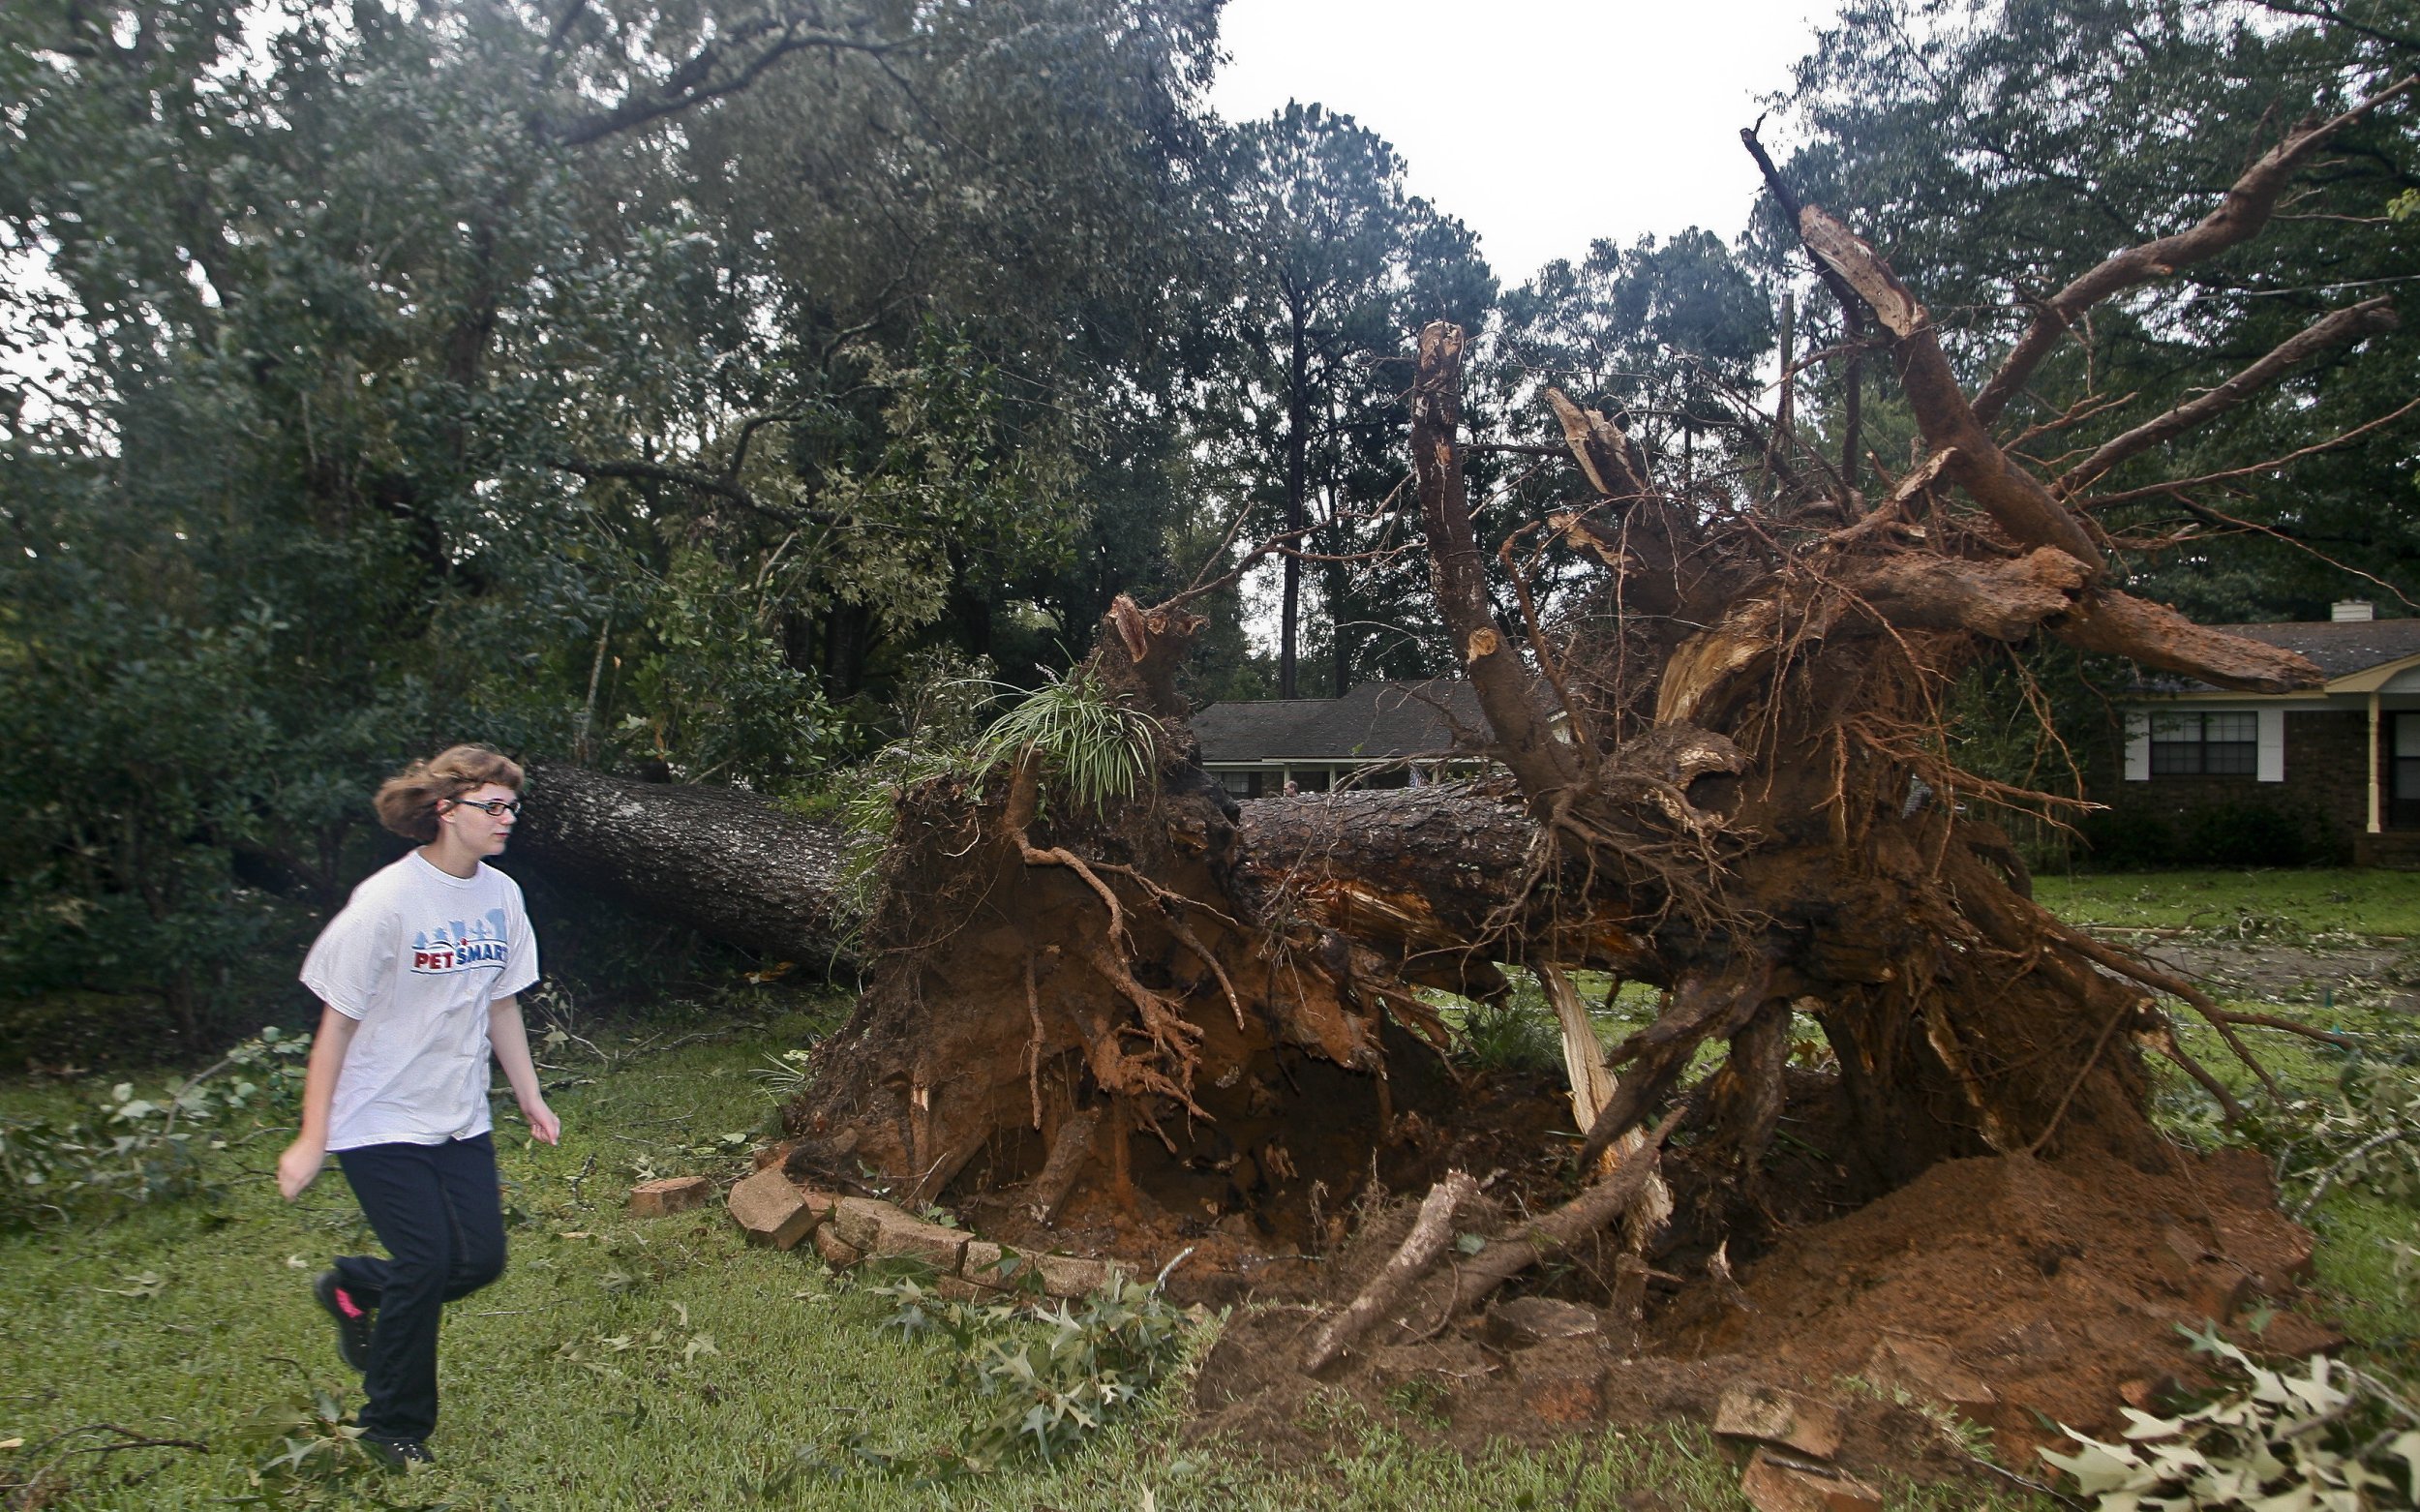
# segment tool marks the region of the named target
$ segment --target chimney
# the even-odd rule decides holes
[[[2333,602],[2331,606],[2331,622],[2365,622],[2374,620],[2374,603],[2368,600],[2343,600]]]

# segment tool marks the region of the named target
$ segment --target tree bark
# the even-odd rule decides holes
[[[845,960],[853,953],[837,894],[848,841],[842,830],[782,812],[755,794],[728,788],[638,782],[573,766],[547,764],[530,768],[523,813],[508,855],[534,864],[561,882],[605,894],[654,917],[680,922],[718,941],[771,959],[818,965]]]
[[[1494,753],[1513,771],[1536,817],[1546,817],[1555,795],[1571,786],[1579,772],[1567,750],[1555,738],[1535,701],[1519,651],[1496,623],[1468,509],[1460,453],[1461,373],[1465,337],[1458,326],[1437,321],[1420,332],[1418,373],[1414,387],[1411,445],[1415,477],[1426,519],[1435,594],[1450,633],[1457,661],[1472,683],[1495,739]]]
[[[2061,550],[2084,565],[2091,576],[2073,613],[2046,622],[2052,632],[2084,650],[2120,655],[2156,669],[2185,673],[2224,687],[2274,694],[2317,686],[2324,679],[2315,665],[2296,653],[2191,622],[2175,611],[2106,587],[2106,566],[2091,529],[2040,480],[1999,448],[1957,384],[1928,313],[1872,248],[1820,207],[1808,205],[1800,212],[1800,234],[1810,252],[1865,298],[1891,338],[1904,389],[1926,443],[1947,456],[1943,475],[1972,497],[2011,539],[2024,547]],[[2387,318],[2381,308],[2360,318],[2369,322]],[[2220,411],[2213,409],[2190,417],[2194,424]]]
[[[1305,540],[1310,411],[1309,399],[1307,314],[1297,299],[1290,310],[1290,343],[1288,355],[1286,527],[1289,541],[1283,564],[1279,697],[1290,699],[1298,695],[1299,618],[1301,588],[1301,559],[1298,554]]]
[[[1460,783],[1264,799],[1238,804],[1226,867],[1230,885],[1251,906],[1354,944],[1408,980],[1486,996],[1501,989],[1492,960],[1522,957],[1522,920],[1503,916],[1536,832],[1522,809],[1499,793]],[[750,953],[799,961],[849,960],[855,953],[850,922],[837,899],[849,838],[838,827],[802,819],[744,790],[633,781],[580,767],[535,766],[511,853],[563,883],[599,892]],[[1610,906],[1563,933],[1555,951],[1572,965],[1652,974],[1644,940]]]

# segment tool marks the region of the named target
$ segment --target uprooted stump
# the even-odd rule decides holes
[[[1886,1397],[1847,1406],[1843,1472],[1881,1442],[1961,1468],[1940,1414],[1966,1412],[2028,1448],[2044,1419],[2102,1423],[2128,1384],[2191,1375],[2175,1331],[2290,1289],[2299,1236],[2254,1171],[2174,1149],[2149,1121],[2150,1056],[2174,1062],[2233,1117],[2235,1094],[2178,1042],[2176,1002],[2264,1077],[2241,1031],[2295,1024],[2239,1013],[2048,914],[1988,804],[2055,812],[2058,802],[1959,771],[1943,703],[1956,680],[2039,639],[2229,688],[2282,693],[2317,684],[2317,669],[2294,653],[2206,627],[2125,590],[2125,551],[2079,491],[2318,353],[2392,320],[2379,301],[2326,318],[2218,393],[2116,436],[2061,477],[2042,476],[2020,445],[2115,408],[2095,399],[2004,441],[1993,426],[2096,302],[2257,233],[2297,167],[2408,80],[2343,117],[2295,127],[2197,227],[2120,255],[2059,293],[1972,399],[1931,316],[1874,247],[1773,179],[1773,192],[1853,324],[1889,349],[1921,446],[1874,498],[1743,410],[1740,466],[1715,484],[1648,455],[1618,415],[1543,389],[1574,494],[1483,554],[1462,463],[1462,330],[1440,321],[1420,332],[1411,398],[1411,470],[1443,644],[1485,717],[1454,754],[1490,763],[1482,782],[1238,805],[1203,772],[1175,679],[1199,621],[1184,605],[1114,601],[1088,659],[1047,694],[1092,743],[1053,744],[1037,718],[901,795],[861,952],[868,983],[847,1026],[818,1046],[785,1120],[790,1178],[954,1206],[997,1243],[1156,1261],[1195,1249],[1193,1284],[1235,1299],[1295,1292],[1344,1315],[1245,1315],[1201,1377],[1211,1421],[1273,1402],[1290,1423],[1314,1366],[1348,1391],[1447,1380],[1453,1425],[1520,1436],[1595,1417],[1714,1410],[1723,1389],[1818,1390],[1871,1371],[1933,1414]],[[1458,1070],[1434,993],[1499,999],[1508,968],[1535,971],[1555,1005],[1567,1074],[1556,1087]],[[1514,1277],[1605,1320],[1510,1348],[1478,1313]],[[1570,974],[1582,968],[1658,989],[1653,1018],[1603,1052]],[[1443,1198],[1413,1243],[1388,1203],[1455,1170],[1492,1173],[1479,1196]],[[818,1227],[826,1255],[864,1255],[891,1229]]]
[[[1467,949],[1499,893],[1494,879],[1519,862],[1528,827],[1501,797],[1462,788],[1418,790],[1351,833],[1357,862],[1346,881],[1301,864],[1336,837],[1339,811],[1248,817],[1200,771],[1172,677],[1198,621],[1180,612],[1148,613],[1121,598],[1083,675],[1155,723],[1149,791],[1104,813],[1060,789],[1036,756],[927,784],[902,798],[863,953],[875,963],[851,1024],[817,1049],[804,1094],[787,1111],[794,1176],[844,1185],[872,1169],[917,1207],[954,1192],[985,1228],[1039,1249],[1071,1246],[1130,1255],[1202,1240],[1237,1255],[1316,1248],[1374,1173],[1386,1186],[1425,1184],[1448,1152],[1464,1092],[1441,1056],[1447,1033],[1415,985],[1494,993],[1502,980],[1485,954]]]

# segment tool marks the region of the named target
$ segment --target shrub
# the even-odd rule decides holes
[[[2115,870],[2155,869],[2176,864],[2177,843],[2173,826],[2163,817],[2120,810],[2089,814],[2077,828],[2095,865]]]
[[[2318,813],[2251,800],[2207,804],[2173,817],[2122,810],[2089,815],[2077,828],[2096,866],[2117,870],[2204,866],[2223,867],[2302,866],[2334,861],[2336,849]]]
[[[977,741],[976,756],[983,769],[1009,768],[1030,756],[1039,757],[1045,779],[1076,809],[1105,814],[1111,806],[1134,798],[1149,783],[1162,747],[1164,731],[1148,713],[1123,706],[1088,669],[1076,668],[1062,679],[1052,679],[991,724]]]
[[[2237,866],[2293,866],[2311,863],[2324,849],[2315,832],[2314,816],[2259,802],[2242,801],[2210,805],[2193,813],[2183,825],[2179,840],[2180,862],[2190,865]]]

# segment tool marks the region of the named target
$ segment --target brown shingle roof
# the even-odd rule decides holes
[[[1454,745],[1453,721],[1477,732],[1485,729],[1473,688],[1459,679],[1438,679],[1420,681],[1364,680],[1342,698],[1245,701],[1219,703],[1193,714],[1191,722],[1207,764],[1279,760],[1370,762],[1449,750]]]

